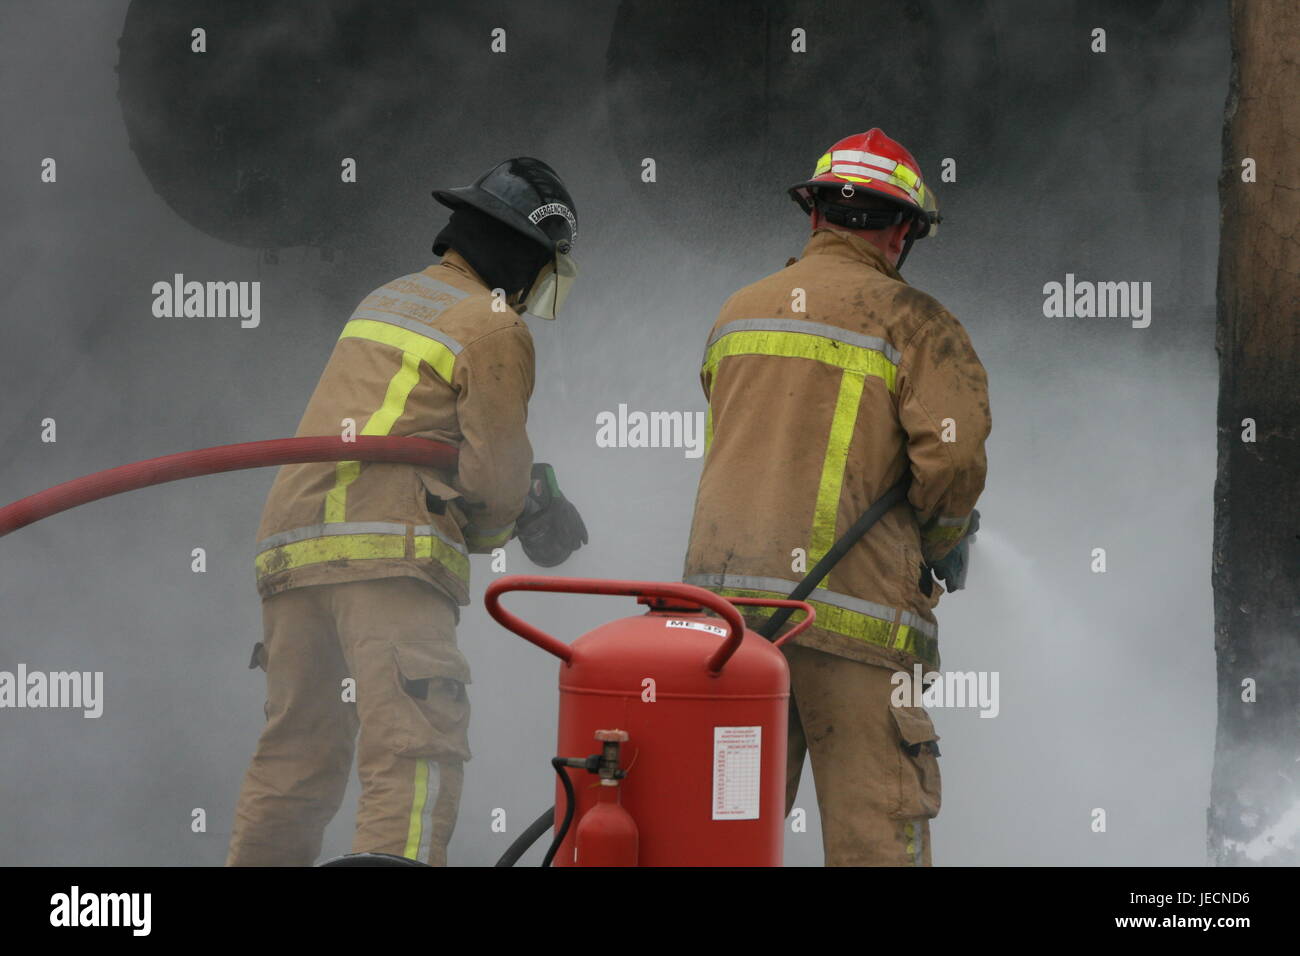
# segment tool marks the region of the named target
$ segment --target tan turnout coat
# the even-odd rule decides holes
[[[494,307],[492,293],[462,257],[450,250],[440,263],[392,281],[368,295],[348,320],[298,426],[297,436],[339,435],[350,418],[358,435],[414,436],[450,443],[460,450],[455,473],[400,464],[349,462],[290,465],[280,469],[262,514],[256,560],[257,584],[263,596],[302,586],[401,576],[417,577],[441,588],[460,605],[468,604],[469,553],[488,552],[508,541],[527,494],[533,453],[526,432],[527,407],[534,385],[534,350],[529,330],[513,309]]]
[[[986,374],[962,325],[934,298],[908,285],[874,245],[845,231],[819,228],[811,237],[800,260],[736,293],[726,302],[709,336],[701,376],[709,407],[705,460],[697,496],[684,579],[729,595],[785,596],[862,513],[909,469],[913,477],[908,500],[892,508],[839,563],[812,596],[818,623],[796,642],[864,662],[909,668],[915,663],[939,666],[935,605],[943,588],[936,582],[929,597],[919,587],[922,565],[946,554],[963,535],[986,478],[985,440],[990,430]]]

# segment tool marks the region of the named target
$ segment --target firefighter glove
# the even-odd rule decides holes
[[[560,492],[553,467],[548,464],[536,462],[532,468],[530,489],[523,512],[517,522],[517,536],[526,555],[534,563],[542,567],[553,567],[562,563],[575,551],[589,540],[586,527],[576,508]]]

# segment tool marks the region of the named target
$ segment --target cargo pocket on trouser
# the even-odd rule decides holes
[[[392,645],[394,679],[397,685],[391,701],[391,726],[386,728],[394,754],[405,757],[458,761],[469,760],[468,729],[470,707],[465,687],[470,681],[468,664],[453,644],[405,642]]]
[[[404,837],[400,844],[386,844],[395,834],[383,824],[385,852],[393,852],[437,866],[446,864],[446,849],[456,822],[463,781],[463,762],[471,758],[468,744],[469,702],[465,686],[470,680],[468,664],[452,642],[402,642],[390,644],[391,658],[387,665],[392,679],[378,729],[385,749],[398,760],[394,767],[398,774],[413,773],[408,791],[404,782],[398,808]],[[367,824],[369,813],[363,809],[358,815],[358,841],[372,839]],[[354,843],[354,850],[371,849]]]
[[[908,862],[916,866],[928,862],[928,821],[938,815],[941,807],[941,782],[939,764],[938,736],[929,715],[921,708],[891,706],[890,711],[898,731],[899,789],[897,810],[891,815],[902,822],[901,837]]]

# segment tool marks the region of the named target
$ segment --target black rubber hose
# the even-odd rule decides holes
[[[510,846],[497,862],[494,867],[512,867],[529,850],[545,831],[553,826],[555,806],[552,806],[536,819]]]
[[[857,541],[889,510],[906,497],[911,478],[910,471],[872,504],[832,547],[788,596],[788,600],[804,600]],[[779,608],[757,632],[770,641],[794,612],[795,608]]]
[[[570,827],[575,810],[576,799],[573,784],[565,770],[567,760],[562,757],[556,757],[551,760],[552,765],[560,779],[565,793],[565,812],[562,823],[541,865],[543,867],[550,867],[554,858]]]

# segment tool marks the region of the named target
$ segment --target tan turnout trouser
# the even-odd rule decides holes
[[[787,816],[793,807],[806,753],[810,754],[821,821],[826,866],[870,866],[931,865],[929,822],[940,811],[941,793],[937,741],[932,722],[922,707],[894,707],[891,702],[893,669],[858,662],[789,643],[783,647],[790,666],[792,684],[787,773]]]
[[[362,787],[352,851],[387,853],[445,866],[446,849],[456,821],[467,749],[469,667],[455,644],[456,605],[430,585],[408,576],[290,589],[263,601],[264,640],[254,651],[254,662],[267,672],[266,722],[239,796],[227,865],[311,865],[320,853],[324,830],[341,805],[355,750]]]

